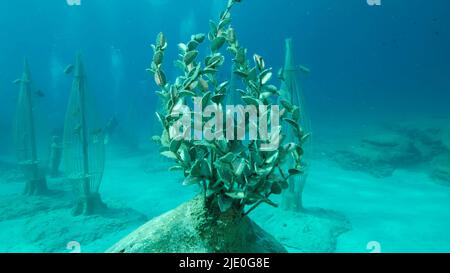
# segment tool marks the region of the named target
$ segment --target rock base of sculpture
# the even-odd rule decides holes
[[[233,212],[215,215],[210,215],[205,208],[203,197],[198,196],[192,200],[183,204],[177,208],[166,213],[148,222],[107,250],[107,252],[118,253],[278,253],[287,252],[285,248],[269,234],[261,228],[248,217],[237,217]]]

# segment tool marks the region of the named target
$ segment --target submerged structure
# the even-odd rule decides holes
[[[74,76],[70,98],[65,119],[63,143],[63,150],[64,170],[67,177],[73,185],[74,192],[78,199],[77,200],[73,212],[74,216],[82,214],[87,215],[98,213],[105,209],[106,205],[102,201],[99,192],[103,174],[105,157],[104,130],[99,125],[99,120],[96,114],[92,99],[87,90],[86,83],[86,78],[81,56],[79,53],[73,70]]]
[[[309,69],[303,66],[296,64],[294,56],[293,41],[291,38],[285,40],[285,62],[284,66],[280,71],[278,76],[282,82],[280,94],[280,98],[281,98],[296,106],[293,112],[301,127],[305,134],[310,135],[311,131],[311,127],[310,120],[307,114],[303,92],[300,81],[301,73],[309,73]],[[303,173],[298,176],[290,178],[289,185],[289,189],[283,193],[283,202],[282,207],[287,210],[300,211],[303,209],[303,192],[307,177],[307,163],[303,162]],[[311,139],[309,136],[302,145],[303,152],[304,154],[303,159],[305,159],[305,155],[311,154]],[[289,141],[291,141],[296,138],[295,133],[291,128],[288,127],[283,131]]]
[[[26,60],[24,62],[24,71],[22,77],[14,82],[20,85],[16,114],[14,130],[15,147],[19,165],[24,174],[26,180],[26,184],[24,192],[27,195],[39,195],[44,194],[47,190],[47,184],[45,176],[40,169],[38,157],[37,153],[36,134],[33,99],[33,94],[34,94],[29,66]]]
[[[50,149],[49,168],[50,173],[51,177],[56,177],[58,176],[60,172],[59,170],[62,158],[62,148],[61,141],[59,136],[53,136],[51,145]]]
[[[163,149],[162,155],[174,161],[173,171],[181,171],[185,178],[182,184],[187,186],[198,185],[202,192],[194,199],[167,213],[152,220],[112,247],[109,251],[116,252],[286,252],[284,247],[249,218],[247,215],[264,203],[275,207],[279,206],[271,200],[272,195],[278,195],[288,188],[290,179],[303,173],[301,162],[302,154],[302,144],[306,139],[294,110],[298,107],[284,99],[279,125],[271,123],[271,131],[269,140],[232,140],[221,138],[210,140],[199,140],[183,137],[172,130],[180,118],[173,110],[182,105],[194,103],[196,99],[201,98],[202,106],[220,109],[231,89],[229,81],[219,82],[218,73],[222,68],[226,58],[221,52],[227,48],[233,60],[233,72],[242,83],[242,88],[235,91],[246,106],[268,106],[277,102],[280,91],[276,86],[270,84],[273,73],[271,68],[267,67],[263,58],[255,53],[253,61],[247,60],[247,49],[240,46],[235,32],[231,25],[231,17],[230,12],[233,6],[240,1],[230,0],[225,11],[221,13],[219,21],[210,23],[210,31],[208,35],[195,33],[186,44],[179,44],[180,58],[177,62],[181,72],[173,84],[167,81],[162,65],[167,44],[164,34],[160,33],[153,48],[154,55],[150,71],[153,75],[156,83],[161,89],[158,93],[163,100],[164,111],[156,113],[163,129],[161,136],[156,137]],[[199,53],[198,49],[208,37],[210,54],[202,60],[198,60]],[[295,137],[289,143],[280,134],[285,126],[292,128]],[[274,110],[267,107],[260,114],[265,117],[277,116]],[[201,116],[202,128],[208,127],[210,120]],[[279,143],[271,149],[262,148],[267,144]],[[213,126],[214,133],[218,133],[220,126]],[[195,118],[198,113],[194,111],[189,114]],[[288,164],[284,164],[288,158],[293,158]]]

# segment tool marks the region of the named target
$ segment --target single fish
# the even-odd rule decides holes
[[[99,128],[91,131],[91,135],[92,135],[96,136],[101,134],[103,133],[103,129],[101,128]]]
[[[299,66],[300,71],[301,71],[308,74],[309,72],[310,74],[310,69],[309,68],[302,65]]]
[[[151,140],[157,143],[160,143],[161,141],[161,137],[159,136],[153,136],[152,135]]]
[[[45,97],[45,93],[43,92],[41,91],[43,90],[37,90],[35,93],[35,95],[39,97],[40,98],[44,98]]]
[[[277,75],[279,80],[284,80],[284,69],[282,68],[280,68]]]
[[[67,74],[71,74],[74,69],[74,65],[71,64],[69,65],[64,69],[64,73]]]
[[[21,81],[21,79],[17,79],[13,81],[13,84],[17,84],[16,85],[20,83]]]

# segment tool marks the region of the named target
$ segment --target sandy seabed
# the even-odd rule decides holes
[[[434,183],[425,173],[408,170],[396,170],[392,176],[385,178],[376,178],[364,173],[341,169],[335,162],[325,156],[316,158],[312,161],[307,185],[304,192],[305,213],[297,214],[265,206],[251,214],[251,218],[283,244],[291,252],[371,252],[374,243],[381,252],[450,252],[450,188]],[[187,188],[180,185],[181,176],[166,169],[172,165],[155,153],[127,153],[110,149],[101,190],[102,197],[111,210],[103,216],[75,217],[70,215],[72,197],[69,185],[62,179],[52,179],[48,181],[53,193],[45,197],[25,197],[20,195],[24,185],[20,179],[15,176],[11,161],[3,158],[0,179],[0,252],[71,252],[67,245],[70,241],[79,243],[81,252],[102,252],[147,221],[174,208],[196,195],[196,188]]]

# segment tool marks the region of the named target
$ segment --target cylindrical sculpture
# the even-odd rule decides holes
[[[20,168],[24,173],[26,181],[26,184],[24,193],[28,195],[39,195],[45,193],[47,190],[47,185],[45,177],[41,172],[39,168],[39,164],[37,152],[35,125],[33,110],[33,97],[31,76],[27,61],[24,62],[24,71],[21,79],[18,79],[17,82],[20,86],[19,96],[17,106],[14,128],[14,135],[16,152]]]
[[[69,103],[67,110],[64,129],[63,148],[63,154],[65,173],[68,178],[72,183],[77,199],[73,213],[75,215],[83,214],[88,215],[99,213],[106,208],[99,194],[99,189],[103,175],[105,154],[104,145],[104,132],[103,128],[99,126],[99,117],[95,115],[94,106],[86,88],[86,79],[82,62],[81,55],[78,55],[74,69],[74,78]]]
[[[285,44],[285,62],[284,67],[279,75],[282,81],[281,94],[282,98],[288,100],[293,104],[299,106],[298,112],[300,125],[305,134],[309,134],[311,130],[310,120],[305,109],[305,102],[302,89],[299,78],[302,72],[308,73],[310,69],[297,65],[295,62],[292,39],[286,39]],[[283,208],[287,210],[300,211],[303,209],[303,192],[307,176],[308,163],[304,163],[304,172],[302,175],[290,178],[289,185],[289,190],[284,193],[283,198]],[[303,149],[306,154],[311,153],[311,139],[307,139],[305,144],[303,142]],[[292,131],[286,131],[285,133],[288,138],[294,138]],[[304,156],[303,158],[308,158]]]

